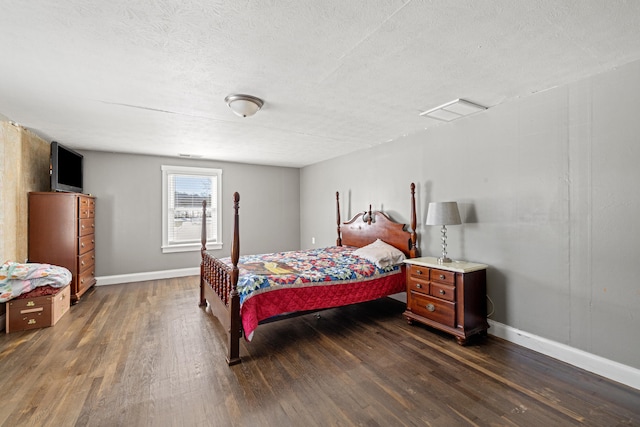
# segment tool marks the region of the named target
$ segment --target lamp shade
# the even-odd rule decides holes
[[[254,115],[258,111],[262,108],[263,104],[262,100],[256,97],[249,95],[237,94],[233,94],[235,95],[230,95],[225,98],[225,101],[231,110],[237,115],[241,117],[249,117]]]
[[[461,220],[457,204],[457,202],[429,202],[426,225],[454,225],[461,224]]]

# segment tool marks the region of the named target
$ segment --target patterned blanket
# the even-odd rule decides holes
[[[326,248],[244,256],[240,257],[238,265],[240,275],[237,288],[240,296],[242,321],[246,339],[250,338],[259,321],[274,315],[296,311],[334,307],[378,298],[404,290],[404,275],[399,275],[404,271],[401,265],[394,265],[382,268],[352,253],[357,248],[332,246]],[[231,260],[225,257],[224,262],[231,266]]]
[[[70,283],[72,279],[71,272],[65,268],[47,264],[29,263],[23,264],[7,261],[0,268],[0,303],[7,301],[41,286],[50,286],[58,288],[64,287]]]

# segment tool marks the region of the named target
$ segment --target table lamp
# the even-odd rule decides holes
[[[446,244],[446,225],[456,225],[461,224],[461,220],[458,209],[457,202],[429,202],[426,225],[441,225],[442,257],[438,258],[438,263],[449,263],[453,260],[447,257]]]

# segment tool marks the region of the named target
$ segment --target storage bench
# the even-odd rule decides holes
[[[70,286],[68,285],[62,288],[56,288],[48,286],[39,287],[29,292],[23,294],[11,300],[6,302],[6,333],[46,327],[55,325],[58,321],[70,308]]]

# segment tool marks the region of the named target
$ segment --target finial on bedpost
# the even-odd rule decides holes
[[[202,200],[202,209],[203,207],[202,215],[201,236],[201,251],[206,251],[206,239],[207,241],[206,234],[206,208],[207,204],[206,200]]]
[[[336,191],[336,196],[337,216],[337,238],[336,245],[338,246],[342,246],[341,234],[340,223],[340,210],[339,197],[339,193],[340,192]]]
[[[411,182],[410,186],[411,194],[411,232],[410,236],[411,242],[411,254],[414,258],[419,256],[419,249],[417,246],[417,234],[416,230],[417,226],[416,205],[415,200],[415,184]]]
[[[372,221],[372,205],[370,204],[368,213],[366,221],[368,225],[371,225]]]

